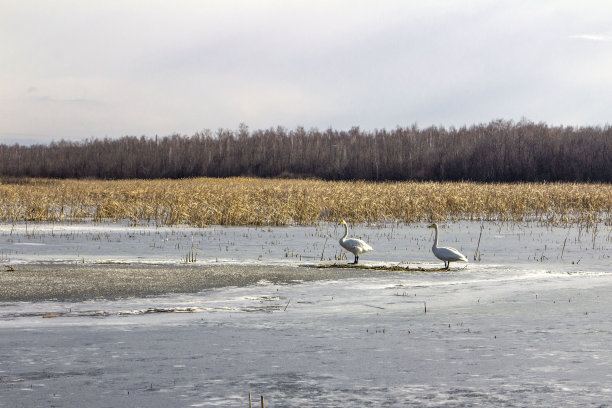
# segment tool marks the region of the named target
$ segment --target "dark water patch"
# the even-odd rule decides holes
[[[448,271],[448,269],[440,268],[429,268],[404,266],[400,265],[382,265],[360,264],[341,264],[336,263],[332,264],[320,264],[304,265],[302,266],[319,269],[351,269],[375,271],[409,272],[439,272]]]

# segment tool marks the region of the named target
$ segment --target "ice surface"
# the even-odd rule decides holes
[[[554,228],[538,225],[485,223],[480,244],[480,261],[473,260],[482,224],[463,222],[443,226],[439,244],[453,246],[467,255],[470,264],[453,264],[450,272],[390,272],[308,268],[299,265],[318,263],[325,245],[325,263],[340,255],[337,240],[342,232],[334,226],[271,228],[153,228],[106,225],[27,225],[0,225],[0,268],[59,268],[82,264],[104,269],[97,262],[124,262],[126,267],[165,268],[167,264],[182,265],[193,240],[199,258],[185,267],[244,277],[200,291],[141,296],[88,298],[77,301],[0,302],[0,407],[34,406],[97,407],[115,406],[181,407],[198,406],[248,406],[248,392],[253,394],[254,406],[259,406],[259,395],[264,395],[267,407],[305,406],[320,407],[355,406],[607,406],[612,402],[611,296],[610,226],[598,225],[598,229]],[[377,250],[359,260],[371,264],[402,264],[435,268],[441,266],[431,253],[431,231],[425,225],[354,226],[351,235],[362,237]],[[310,273],[311,279],[291,279]]]
[[[206,228],[135,226],[109,224],[0,224],[0,260],[6,264],[39,263],[117,263],[170,264],[185,263],[206,264],[223,262],[234,263],[262,263],[301,264],[309,262],[333,261],[347,254],[337,243],[344,230],[333,223],[314,227],[211,227]],[[440,246],[456,247],[472,261],[478,248],[479,264],[524,267],[531,268],[539,262],[545,265],[555,264],[590,263],[595,267],[608,266],[611,227],[600,224],[594,229],[581,226],[559,227],[543,226],[533,223],[459,222],[440,226]],[[423,263],[440,264],[431,254],[433,234],[424,224],[407,225],[387,223],[373,226],[356,225],[350,229],[350,236],[362,238],[373,246],[376,252],[361,256],[360,262],[404,263],[413,265]],[[348,260],[352,260],[352,254],[348,254]]]

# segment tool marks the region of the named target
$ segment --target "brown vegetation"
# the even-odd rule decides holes
[[[73,221],[116,221],[127,220],[133,224],[150,223],[161,225],[186,224],[201,227],[207,225],[280,225],[297,224],[304,225],[341,220],[369,223],[383,221],[418,222],[468,219],[514,221],[533,220],[550,223],[599,222],[609,223],[612,212],[612,184],[538,183],[492,184],[462,182],[452,183],[422,182],[334,182],[315,180],[262,179],[244,178],[199,178],[174,180],[130,180],[114,181],[35,179],[5,179],[0,186],[0,222],[38,221]]]

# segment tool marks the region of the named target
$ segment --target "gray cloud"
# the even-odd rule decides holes
[[[612,8],[605,2],[506,2],[467,1],[395,2],[340,1],[318,2],[183,1],[174,3],[129,1],[86,2],[60,1],[51,6],[42,1],[8,3],[0,18],[0,35],[3,39],[2,58],[11,64],[0,64],[0,143],[12,135],[42,140],[131,135],[191,134],[206,128],[236,128],[241,121],[256,129],[279,126],[388,128],[413,124],[459,126],[502,118],[518,120],[523,117],[553,124],[584,125],[605,124],[609,117],[604,108],[612,104],[612,79],[608,78],[612,60],[608,47],[598,46],[611,40],[607,20]]]

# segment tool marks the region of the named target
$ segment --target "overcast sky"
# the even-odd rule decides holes
[[[164,136],[176,133],[187,135],[206,129],[237,129],[241,121],[254,130],[279,126],[294,127],[347,129],[355,125],[367,130],[405,126],[459,126],[488,122],[494,119],[542,121],[554,125],[604,125],[612,123],[612,1],[315,1],[246,1],[132,1],[2,0],[0,7],[0,143],[47,143],[59,139],[116,138],[126,135]]]

